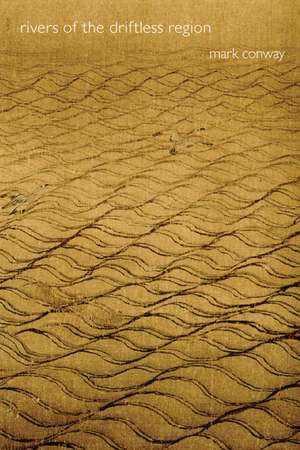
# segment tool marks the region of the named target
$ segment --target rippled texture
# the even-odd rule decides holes
[[[0,159],[1,198],[0,259],[1,374],[0,449],[7,449],[162,450],[297,450],[299,442],[299,354],[297,301],[299,297],[299,121],[299,67],[292,63],[239,65],[202,63],[196,50],[169,55],[137,55],[116,64],[72,63],[1,68]]]

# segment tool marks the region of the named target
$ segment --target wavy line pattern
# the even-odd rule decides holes
[[[63,63],[0,68],[0,181],[0,448],[4,450],[46,449],[193,450],[296,450],[299,445],[299,283],[300,279],[299,220],[299,65],[288,63],[269,65],[199,65],[196,49],[177,54],[133,56],[116,64]]]

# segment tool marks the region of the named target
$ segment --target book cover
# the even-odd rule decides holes
[[[295,0],[9,0],[0,0],[0,450],[295,450],[299,448],[299,237],[299,2]]]

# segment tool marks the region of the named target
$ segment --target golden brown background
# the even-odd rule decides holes
[[[0,1],[0,98],[0,449],[163,450],[296,450],[299,445],[299,169],[299,2],[279,0],[227,1]],[[155,23],[211,23],[213,34],[185,37],[171,35],[21,35],[16,28],[28,20],[32,23],[68,23],[74,20],[104,23],[133,20]],[[284,61],[208,61],[208,49],[239,48],[286,50]]]

